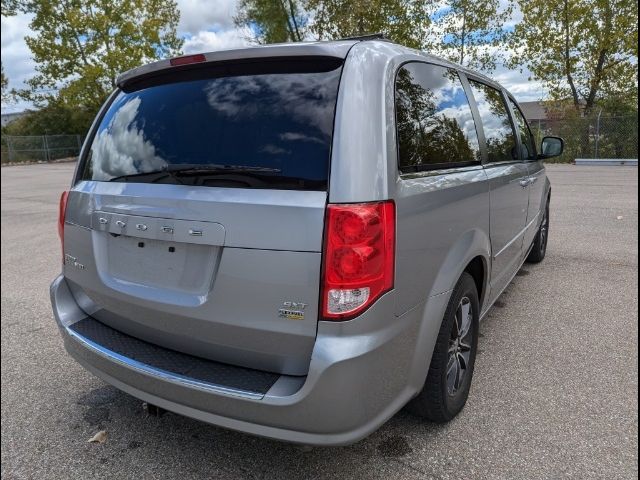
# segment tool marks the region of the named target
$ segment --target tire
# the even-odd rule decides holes
[[[543,215],[543,219],[537,234],[534,240],[532,248],[526,260],[527,263],[539,263],[543,261],[546,255],[549,233],[549,228],[550,224],[549,219],[549,214],[550,208],[548,201]]]
[[[463,409],[468,397],[476,358],[479,327],[479,300],[475,283],[470,274],[464,272],[453,291],[439,332],[425,383],[420,393],[407,404],[407,409],[412,413],[433,422],[442,423],[450,421]],[[458,327],[464,319],[462,333]]]

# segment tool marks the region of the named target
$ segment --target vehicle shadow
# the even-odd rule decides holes
[[[159,416],[150,414],[141,401],[106,384],[101,384],[96,380],[98,386],[77,399],[78,413],[88,431],[107,430],[108,440],[102,445],[87,444],[83,450],[87,456],[86,461],[99,461],[101,467],[118,462],[128,462],[132,471],[148,472],[149,465],[162,466],[168,478],[185,473],[190,478],[330,478],[385,478],[398,473],[398,469],[404,469],[409,476],[432,476],[414,464],[413,459],[419,452],[422,462],[426,461],[424,445],[445,437],[448,426],[430,424],[404,411],[399,412],[376,432],[356,444],[344,447],[313,447],[272,440],[221,428],[168,412]],[[90,454],[98,448],[102,449],[99,459]]]

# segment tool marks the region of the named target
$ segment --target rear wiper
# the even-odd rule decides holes
[[[152,181],[156,181],[167,176],[171,176],[178,182],[177,176],[182,175],[209,173],[242,173],[265,174],[271,174],[280,173],[281,169],[267,167],[234,165],[212,164],[168,164],[159,169],[123,175],[112,178],[108,181],[119,181],[137,177],[154,176],[158,176]]]
[[[138,178],[143,177],[152,176],[156,176],[151,181],[152,183],[166,177],[172,177],[176,182],[180,183],[173,173],[167,170],[166,171],[166,167],[162,167],[161,169],[139,172],[117,176],[109,179],[110,182],[119,181]]]
[[[163,171],[170,173],[184,174],[199,173],[209,173],[213,172],[218,173],[262,173],[266,174],[275,173],[280,173],[281,169],[267,167],[221,164],[173,164],[163,167]]]

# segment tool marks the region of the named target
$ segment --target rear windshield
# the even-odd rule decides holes
[[[312,69],[308,64],[296,71],[295,63],[286,69],[267,67],[264,73],[256,73],[256,67],[252,65],[251,74],[210,77],[201,73],[194,79],[151,85],[136,91],[119,93],[102,119],[96,131],[81,174],[81,180],[159,183],[245,188],[267,188],[313,190],[327,190],[327,184],[334,117],[341,67],[337,62],[320,62]]]

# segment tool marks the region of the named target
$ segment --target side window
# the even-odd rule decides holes
[[[416,62],[404,65],[397,74],[395,100],[399,158],[399,169],[405,172],[481,162],[477,132],[468,100],[456,71],[451,69],[430,64]]]
[[[479,112],[483,125],[486,140],[488,157],[488,163],[496,162],[517,160],[519,157],[517,150],[516,136],[512,126],[505,102],[500,91],[482,83],[471,80],[470,84]]]
[[[516,103],[512,100],[510,100],[514,114],[516,124],[519,130],[522,146],[522,159],[535,160],[536,156],[535,144],[533,136],[524,116]]]

